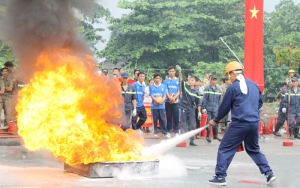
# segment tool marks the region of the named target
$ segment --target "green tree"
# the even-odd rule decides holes
[[[195,75],[200,78],[204,78],[205,73],[213,73],[211,74],[216,75],[219,80],[224,77],[225,70],[227,63],[217,62],[210,63],[202,62],[198,62],[197,65],[193,66],[192,68],[194,71],[194,75]]]
[[[191,68],[192,65],[200,61],[211,62],[226,61],[233,56],[218,38],[223,36],[226,41],[232,44],[232,48],[240,55],[242,54],[243,38],[243,21],[244,4],[242,0],[207,1],[208,0],[193,0],[189,1],[181,0],[168,1],[162,0],[147,0],[143,1],[120,1],[119,7],[126,9],[132,9],[131,13],[119,19],[110,19],[113,34],[105,49],[101,54],[113,63],[123,58],[130,62],[135,63],[142,67],[149,68],[165,68],[171,65],[179,64],[184,68]]]
[[[275,11],[269,13],[265,13],[264,32],[264,48],[265,80],[265,96],[270,97],[275,95],[281,87],[281,83],[285,81],[285,80],[288,75],[287,73],[289,68],[294,68],[298,65],[299,67],[299,60],[300,56],[297,51],[299,49],[298,45],[300,41],[300,6],[294,4],[293,0],[282,0],[276,7]]]
[[[93,50],[95,55],[99,57],[99,55],[100,51],[97,49],[96,45],[101,42],[105,42],[104,38],[98,33],[105,30],[102,28],[95,28],[94,24],[99,24],[106,19],[110,18],[110,13],[108,9],[106,9],[101,5],[97,3],[95,3],[93,10],[90,14],[86,15],[83,16],[83,19],[79,18],[79,25],[80,25],[78,29],[86,40],[87,40],[88,44],[92,49]]]
[[[13,55],[12,50],[9,44],[5,44],[1,39],[0,41],[0,68],[2,68],[3,67],[5,62],[10,60],[10,61],[14,60],[14,56]],[[2,18],[4,13],[5,13],[6,8],[5,6],[7,2],[2,2],[0,5],[0,19]]]

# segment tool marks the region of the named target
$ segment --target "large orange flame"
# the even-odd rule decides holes
[[[117,80],[102,76],[97,75],[94,70],[94,64],[89,62],[90,56],[82,58],[72,56],[65,50],[61,50],[54,52],[45,52],[39,56],[36,64],[39,70],[27,86],[19,93],[20,99],[17,106],[19,133],[23,138],[25,142],[25,146],[30,150],[47,149],[64,162],[73,165],[77,164],[107,161],[119,161],[142,160],[140,152],[143,147],[143,139],[139,134],[132,130],[124,132],[119,126],[111,123],[116,119],[120,119],[122,115],[120,106],[123,102],[120,86]]]

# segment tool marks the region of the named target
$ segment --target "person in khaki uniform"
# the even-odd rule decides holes
[[[7,126],[10,121],[11,120],[10,115],[9,105],[13,89],[13,82],[8,76],[9,73],[7,68],[3,68],[2,71],[2,80],[1,80],[3,84],[4,92],[1,96],[2,100],[1,101],[1,111],[3,108],[4,112],[5,118],[4,126]]]
[[[13,85],[13,90],[11,92],[10,104],[9,113],[11,117],[12,120],[16,120],[17,113],[15,108],[17,104],[18,95],[18,91],[19,91],[21,87],[18,86],[18,81],[15,69],[13,63],[11,61],[7,61],[4,65],[8,70],[8,79],[12,81]]]

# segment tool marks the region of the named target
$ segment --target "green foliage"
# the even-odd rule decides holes
[[[210,63],[202,62],[198,62],[197,65],[193,66],[192,68],[194,71],[194,75],[200,78],[204,78],[205,73],[212,73],[212,74],[217,76],[218,80],[222,80],[220,79],[226,76],[224,76],[226,65],[226,63],[218,62]]]
[[[197,62],[202,61],[208,62],[225,61],[233,57],[229,50],[220,42],[219,37],[223,37],[228,43],[233,44],[233,49],[237,51],[239,55],[241,55],[243,43],[243,19],[244,5],[242,0],[226,0],[222,1],[192,0],[191,1],[179,0],[168,1],[162,0],[148,0],[146,1],[120,1],[119,7],[126,9],[132,9],[131,13],[119,19],[110,19],[112,34],[113,34],[102,55],[112,62],[116,62],[121,59],[125,58],[128,62],[138,62],[138,65],[146,68],[165,68],[171,65],[179,64],[183,68],[189,68]]]
[[[95,28],[94,24],[98,24],[101,23],[102,20],[107,19],[110,15],[110,13],[108,9],[106,9],[101,5],[97,3],[95,3],[95,5],[91,14],[87,15],[84,15],[83,20],[79,20],[79,24],[80,26],[78,29],[78,30],[83,36],[87,41],[89,46],[93,49],[95,55],[98,56],[100,52],[99,51],[96,47],[97,44],[101,42],[105,42],[105,41],[99,33],[100,32],[105,30],[102,28]]]
[[[300,41],[300,6],[294,4],[294,1],[290,0],[282,0],[276,7],[276,11],[269,13],[265,13],[264,34],[264,50],[265,82],[265,92],[264,90],[266,96],[270,95],[274,96],[278,92],[281,87],[281,83],[284,82],[288,75],[287,73],[290,68],[296,68],[299,64],[300,53],[298,45]]]

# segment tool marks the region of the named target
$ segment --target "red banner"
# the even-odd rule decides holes
[[[264,13],[263,9],[264,1],[262,0],[246,0],[245,15],[245,33],[244,54],[244,58],[245,77],[250,79],[256,82],[262,93],[264,89],[264,74],[263,51],[263,19]]]

